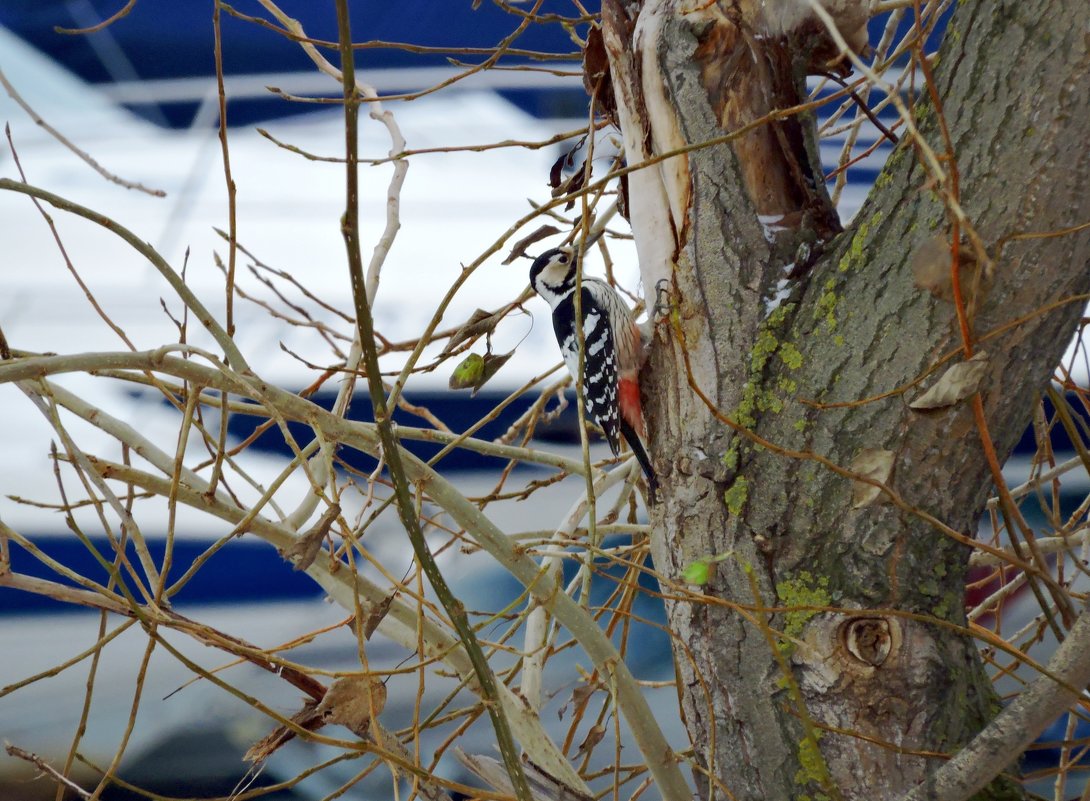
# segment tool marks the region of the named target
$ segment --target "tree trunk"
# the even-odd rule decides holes
[[[654,510],[653,558],[664,581],[686,722],[701,770],[695,778],[704,799],[895,798],[914,786],[994,715],[998,707],[965,620],[963,600],[966,557],[992,482],[983,442],[988,433],[1001,462],[1015,445],[1086,304],[1063,301],[1090,289],[1090,233],[1010,239],[1015,233],[1056,231],[1090,221],[1090,79],[1090,38],[1074,23],[1082,7],[1071,0],[999,1],[961,5],[950,23],[934,74],[961,180],[936,181],[925,156],[906,132],[850,229],[827,243],[777,311],[765,309],[784,265],[833,234],[810,120],[762,125],[746,138],[694,149],[629,175],[629,208],[648,296],[662,277],[672,286],[670,313],[659,323],[644,390],[653,459],[663,479],[662,501]],[[806,71],[830,46],[815,19],[783,12],[800,4],[688,4],[670,0],[605,0],[602,23],[629,165],[675,149],[713,140],[770,111],[797,102]],[[946,196],[960,202],[961,252],[972,251],[970,231],[986,251],[960,268],[973,351],[982,363],[978,393],[926,413],[908,405],[966,355],[948,279],[955,214]],[[940,155],[946,150],[934,104],[920,101],[915,110],[922,140]],[[855,29],[858,4],[825,2],[846,34]],[[711,568],[706,584],[686,583],[685,571],[696,563]],[[870,475],[889,491],[854,481],[842,472]],[[758,435],[765,445],[735,431],[735,424]],[[995,782],[991,797],[1015,791]],[[767,231],[770,216],[785,230]]]

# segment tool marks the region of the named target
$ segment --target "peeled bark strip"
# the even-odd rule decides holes
[[[764,301],[797,243],[825,238],[835,229],[821,206],[820,170],[807,120],[800,119],[797,130],[769,126],[733,143],[701,148],[630,176],[634,230],[646,288],[672,272],[674,312],[659,326],[644,389],[653,458],[664,482],[652,537],[656,569],[680,591],[685,567],[713,556],[711,581],[667,604],[670,625],[687,647],[676,652],[684,712],[698,762],[716,781],[695,774],[701,797],[709,799],[898,798],[943,762],[930,754],[956,752],[993,717],[998,708],[971,638],[927,622],[928,616],[962,625],[966,547],[884,497],[853,503],[853,482],[816,463],[757,448],[715,417],[689,386],[685,355],[695,382],[723,414],[781,447],[814,452],[847,469],[863,451],[890,452],[889,486],[901,499],[967,536],[975,532],[991,482],[968,396],[934,410],[916,411],[900,395],[846,409],[813,406],[872,397],[912,381],[962,343],[950,297],[918,284],[912,254],[950,231],[947,213],[910,141],[901,142],[851,229],[832,241],[785,305],[766,317]],[[976,336],[1027,315],[1028,321],[990,340],[977,388],[1000,459],[1013,448],[1085,305],[1074,301],[1041,315],[1032,311],[1090,289],[1090,232],[1009,242],[1011,233],[1054,231],[1090,221],[1090,125],[1090,41],[1076,24],[1081,7],[1071,0],[963,4],[954,16],[935,72],[960,171],[960,203],[996,264],[985,291],[972,298]],[[605,0],[603,33],[630,165],[678,145],[712,140],[784,103],[783,91],[832,55],[803,3],[699,3]],[[770,648],[770,635],[723,603],[756,604],[783,610],[763,616],[770,627],[789,636]],[[776,213],[791,225],[788,246],[768,241],[759,215]],[[933,150],[944,151],[933,108],[922,102],[917,123]],[[865,3],[824,3],[846,35]],[[989,798],[1013,792],[1008,785],[992,784]]]
[[[642,80],[641,45],[635,37],[635,20],[620,0],[604,0],[602,9],[604,45],[609,58],[617,112],[628,164],[638,164],[647,161],[655,151],[652,122],[648,114]],[[680,247],[679,235],[684,222],[672,213],[680,187],[674,185],[675,202],[671,204],[662,166],[654,165],[628,175],[628,215],[633,228],[646,234],[637,238],[636,243],[644,284],[649,287],[671,277]],[[681,156],[672,159],[671,172],[687,187],[687,157]],[[674,117],[670,115],[666,122],[672,134]],[[652,79],[660,80],[656,68],[651,75]],[[664,143],[660,132],[659,143]]]
[[[805,81],[809,59],[794,59],[794,55],[808,38],[820,38],[811,20],[770,19],[767,8],[742,4],[725,8],[712,4],[701,13],[703,18],[694,33],[699,43],[694,54],[708,99],[724,131],[735,131],[774,112],[799,105],[807,98]],[[747,193],[765,225],[795,230],[802,226],[813,228],[822,240],[841,230],[839,220],[826,191],[809,115],[776,120],[747,132],[734,144]]]

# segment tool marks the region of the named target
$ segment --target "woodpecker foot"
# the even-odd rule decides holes
[[[671,299],[672,291],[669,278],[661,278],[655,285],[655,302],[652,308],[652,319],[659,319],[667,315],[671,308]]]

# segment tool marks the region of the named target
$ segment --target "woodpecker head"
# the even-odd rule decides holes
[[[574,290],[576,279],[576,255],[571,247],[562,247],[548,250],[536,258],[531,267],[529,276],[532,288],[553,307],[564,297]]]

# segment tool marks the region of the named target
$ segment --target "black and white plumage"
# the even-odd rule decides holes
[[[641,439],[645,432],[639,393],[638,374],[644,360],[644,351],[640,331],[628,306],[607,282],[594,278],[583,278],[581,282],[580,309],[584,349],[582,380],[584,408],[587,416],[600,426],[614,454],[618,454],[621,435],[629,443],[647,477],[652,498],[656,495],[657,481]],[[554,332],[568,370],[574,378],[579,376],[579,336],[577,328],[575,299],[577,260],[574,250],[566,247],[549,250],[535,259],[530,271],[531,286],[551,307]]]

